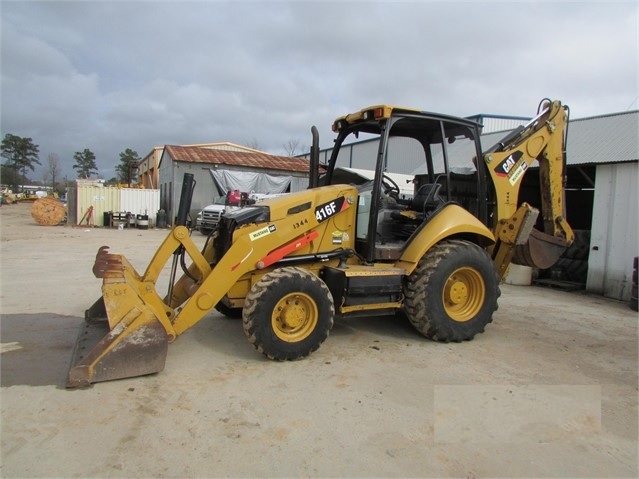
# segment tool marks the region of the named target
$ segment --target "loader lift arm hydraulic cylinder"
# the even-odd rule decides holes
[[[184,175],[176,222],[176,226],[186,226],[194,189],[196,183],[194,179],[194,175],[190,173],[185,173]],[[167,296],[168,299],[172,298],[177,268],[179,257],[184,254],[184,247],[180,244],[176,249],[173,256],[168,289]]]

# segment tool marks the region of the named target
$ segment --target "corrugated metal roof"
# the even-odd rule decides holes
[[[481,130],[482,134],[486,134],[498,131],[511,130],[521,125],[527,124],[532,119],[529,117],[525,117],[505,116],[485,114],[474,115],[466,118],[481,124],[482,128]]]
[[[308,172],[309,168],[309,164],[308,160],[300,158],[270,155],[266,153],[258,153],[234,151],[188,146],[166,145],[164,154],[167,154],[175,161],[194,163],[219,164],[234,166],[242,166],[266,169],[289,171]]]
[[[567,164],[584,164],[615,163],[639,160],[639,110],[573,120],[569,121],[567,152]]]
[[[225,150],[245,152],[258,153],[267,153],[253,148],[247,147],[233,143],[229,142],[216,142],[214,143],[190,144],[184,145],[180,145],[187,147],[197,147],[213,149]]]

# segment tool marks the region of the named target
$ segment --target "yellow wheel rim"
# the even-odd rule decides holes
[[[309,336],[317,326],[319,313],[316,303],[309,295],[302,293],[292,293],[285,296],[276,304],[272,314],[272,324],[273,330],[278,338],[287,342],[298,342],[303,340]]]
[[[465,322],[475,317],[481,309],[485,301],[486,293],[486,287],[481,275],[477,270],[467,267],[457,269],[451,274],[447,280],[443,292],[443,302],[445,310],[449,317],[458,322]]]

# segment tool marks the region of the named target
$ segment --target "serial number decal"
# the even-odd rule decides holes
[[[343,196],[331,201],[318,206],[315,209],[315,216],[319,224],[324,221],[325,221],[334,215],[349,207],[345,200]]]
[[[253,232],[249,234],[250,240],[254,241],[270,234],[276,231],[276,226],[272,224],[267,226]]]
[[[497,165],[494,170],[497,175],[503,177],[509,176],[509,174],[513,169],[516,165],[518,161],[522,158],[523,152],[519,151],[513,152],[513,154],[506,158]]]

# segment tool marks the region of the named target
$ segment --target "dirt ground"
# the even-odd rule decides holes
[[[240,323],[213,312],[169,346],[166,370],[154,375],[97,384],[86,390],[65,390],[64,385],[73,345],[85,310],[100,296],[100,281],[90,273],[96,251],[103,243],[126,255],[141,272],[168,231],[37,226],[30,216],[30,204],[0,206],[1,462],[0,477],[576,477],[637,477],[638,413],[637,409],[638,317],[626,304],[600,297],[530,286],[503,285],[500,307],[486,333],[464,344],[439,344],[420,337],[405,320],[385,317],[337,321],[327,341],[309,359],[281,364],[264,359],[247,342]]]

